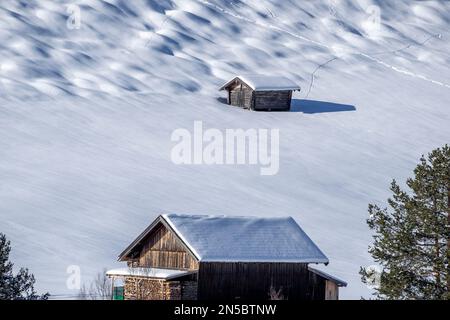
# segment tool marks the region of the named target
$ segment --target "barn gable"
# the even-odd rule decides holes
[[[164,220],[162,217],[160,217],[136,239],[119,257],[119,261],[128,261],[133,267],[154,268],[169,268],[194,270],[198,268],[198,262],[195,256],[179,237]]]

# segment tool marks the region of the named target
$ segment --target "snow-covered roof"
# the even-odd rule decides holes
[[[278,218],[244,217],[230,216],[209,216],[195,215],[163,214],[163,218],[191,251],[199,261],[208,262],[281,262],[312,263],[328,263],[328,259],[300,227],[292,217]]]
[[[119,269],[114,269],[106,271],[106,275],[110,277],[114,276],[117,277],[130,276],[134,276],[150,278],[165,279],[165,280],[172,279],[187,275],[193,272],[188,271],[179,270],[171,269],[147,268],[117,268]]]
[[[287,78],[283,76],[277,76],[259,75],[253,74],[255,75],[242,75],[235,77],[223,85],[220,90],[226,89],[234,80],[239,79],[246,84],[251,88],[256,91],[289,90],[300,90],[300,87],[294,82]]]

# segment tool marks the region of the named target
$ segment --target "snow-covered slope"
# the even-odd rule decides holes
[[[421,154],[450,141],[449,109],[450,99],[450,43],[448,39],[450,3],[445,1],[294,1],[156,0],[136,1],[114,0],[46,1],[7,0],[0,3],[0,230],[12,240],[15,265],[29,267],[38,280],[38,288],[56,294],[77,294],[66,287],[67,266],[79,265],[83,281],[88,281],[104,267],[117,267],[116,256],[161,212],[274,216],[293,216],[331,261],[327,271],[350,283],[342,292],[342,298],[357,298],[371,294],[359,281],[358,267],[373,264],[366,251],[372,237],[365,223],[368,202],[384,204],[392,177],[402,182],[410,173]],[[202,120],[208,128],[280,128],[280,172],[274,176],[261,176],[255,166],[179,166],[170,161],[171,133],[178,128],[192,129],[195,120]],[[285,76],[301,85],[304,90],[294,95],[293,113],[254,113],[226,106],[217,99],[223,95],[216,89],[235,74],[261,73]],[[381,15],[380,29],[373,24],[378,9]],[[76,14],[80,10],[79,30]]]

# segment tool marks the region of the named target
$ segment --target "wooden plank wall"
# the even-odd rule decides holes
[[[325,294],[325,300],[338,300],[339,298],[339,288],[336,283],[335,283],[331,281],[326,281]]]
[[[159,224],[155,229],[145,240],[139,256],[139,267],[171,268],[176,269],[183,269],[194,270],[198,269],[198,263],[189,251],[187,251],[178,238],[162,224]]]
[[[238,79],[234,83],[227,88],[229,97],[229,104],[235,106],[242,107],[248,109],[266,111],[286,111],[290,110],[292,97],[292,90],[274,91],[254,91],[244,83]]]
[[[237,83],[229,88],[230,102],[231,105],[241,107],[248,109],[253,109],[253,103],[254,91],[243,83],[241,82],[235,82]],[[242,89],[241,87],[242,84]]]
[[[286,110],[290,110],[291,103],[292,91],[256,91],[255,94],[254,110],[273,110],[277,111]]]
[[[325,280],[308,271],[307,264],[283,263],[206,263],[201,262],[199,267],[198,282],[198,296],[199,300],[214,300],[218,299],[237,300],[269,300],[269,293],[272,286],[276,292],[280,290],[285,299],[302,300],[323,300],[325,297]]]

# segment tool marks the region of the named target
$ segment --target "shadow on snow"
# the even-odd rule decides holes
[[[297,99],[292,99],[290,112],[299,112],[307,114],[326,113],[339,112],[343,112],[356,111],[356,107],[352,105],[344,104],[340,104],[331,102],[311,100]],[[222,97],[218,97],[217,101],[223,104],[228,104],[227,99]],[[273,110],[272,112],[278,112]]]
[[[293,99],[291,105],[291,112],[301,112],[307,114],[323,113],[340,112],[355,111],[356,109],[354,105],[340,104],[331,102],[311,100]]]

